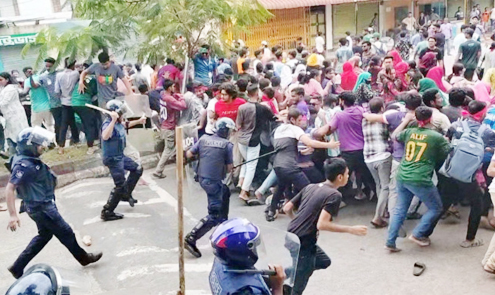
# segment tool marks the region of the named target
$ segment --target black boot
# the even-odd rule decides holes
[[[140,178],[143,173],[143,169],[140,165],[135,171],[131,171],[123,187],[125,190],[123,193],[122,199],[123,201],[127,201],[131,207],[134,207],[135,203],[139,202],[138,201],[132,197],[132,193]]]
[[[202,237],[220,222],[220,218],[208,215],[200,220],[198,223],[185,238],[185,247],[191,254],[197,258],[201,257],[201,253],[196,246],[196,241]]]
[[[105,204],[101,213],[101,219],[105,221],[111,221],[121,219],[124,217],[122,214],[116,213],[114,211],[121,199],[121,192],[118,188],[114,188],[111,192],[108,200],[106,204]]]
[[[203,255],[201,253],[199,250],[196,245],[196,241],[192,235],[190,234],[188,234],[185,239],[185,249],[193,255],[194,257],[199,258]]]
[[[101,258],[103,254],[102,252],[97,252],[99,253],[88,253],[83,257],[80,259],[79,260],[80,264],[83,266],[85,266],[89,264],[94,263],[101,259]]]

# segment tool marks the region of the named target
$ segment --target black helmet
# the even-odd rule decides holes
[[[19,154],[32,157],[39,157],[40,155],[37,148],[39,146],[48,147],[48,145],[54,141],[55,134],[47,130],[37,126],[35,127],[30,127],[26,128],[19,133],[17,140],[17,144],[16,149]]]
[[[27,270],[24,275],[20,278],[10,287],[6,293],[6,295],[30,294],[45,295],[70,295],[70,288],[67,286],[63,286],[62,278],[56,269],[44,264],[36,264]]]

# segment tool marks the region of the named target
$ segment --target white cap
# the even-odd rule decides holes
[[[266,41],[262,41],[261,44],[266,46],[267,44],[268,46],[268,42]]]

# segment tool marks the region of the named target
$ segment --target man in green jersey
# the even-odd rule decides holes
[[[398,198],[396,206],[390,220],[387,243],[385,247],[392,252],[397,252],[401,250],[396,247],[396,240],[398,236],[399,230],[404,221],[413,196],[416,196],[427,206],[428,210],[423,216],[420,222],[409,237],[410,240],[423,247],[430,244],[429,236],[439,215],[442,214],[442,203],[437,189],[432,182],[433,171],[444,161],[450,149],[448,141],[439,133],[430,129],[424,127],[431,122],[432,110],[424,105],[416,109],[415,116],[418,123],[418,127],[405,129],[408,124],[414,119],[414,115],[409,113],[405,116],[403,122],[397,127],[392,136],[394,138],[405,143],[405,155],[399,167],[399,171],[397,175],[397,188]]]

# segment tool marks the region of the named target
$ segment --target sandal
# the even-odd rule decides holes
[[[425,271],[426,267],[426,265],[420,262],[415,262],[413,270],[413,275],[415,276],[419,276]]]
[[[0,205],[0,211],[7,211],[7,208],[3,207],[5,206]]]
[[[478,247],[484,245],[484,243],[482,239],[476,239],[472,241],[463,241],[460,245],[461,247],[466,248]]]

